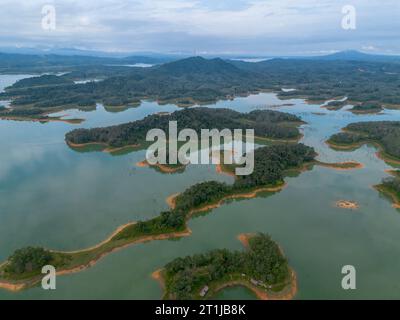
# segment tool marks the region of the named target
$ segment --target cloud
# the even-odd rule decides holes
[[[367,47],[382,48],[383,51],[400,51],[400,45],[398,39],[400,4],[399,0],[387,0],[383,3],[379,0],[247,0],[84,0],[53,0],[2,0],[0,15],[0,46],[16,45],[78,46],[90,49],[132,51],[148,50],[161,51],[189,51],[194,49],[212,52],[276,52],[325,51]],[[57,15],[57,27],[55,31],[42,30],[41,25],[41,7],[46,4],[54,4]],[[342,7],[350,3],[355,6],[357,14],[357,30],[345,30],[341,29]]]

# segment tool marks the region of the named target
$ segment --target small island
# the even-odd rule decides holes
[[[343,209],[357,210],[360,207],[358,203],[354,201],[346,200],[340,200],[335,203],[336,208],[337,207]]]
[[[257,234],[243,234],[238,237],[245,247],[245,251],[231,251],[224,249],[220,249],[201,254],[176,259],[167,264],[164,268],[153,273],[153,278],[160,282],[164,292],[163,299],[192,300],[212,299],[219,291],[232,286],[243,286],[254,292],[257,298],[264,300],[284,300],[292,299],[297,292],[296,274],[291,269],[279,246],[267,235],[259,233]]]
[[[400,164],[400,121],[378,121],[376,122],[362,122],[349,124],[341,133],[335,134],[327,141],[327,144],[334,149],[341,150],[354,150],[360,147],[364,144],[372,144],[378,147],[379,151],[378,156],[390,164]]]

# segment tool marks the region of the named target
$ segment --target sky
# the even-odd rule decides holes
[[[148,52],[173,53],[267,55],[308,55],[325,54],[343,50],[359,50],[371,53],[400,54],[400,0],[220,0],[43,0],[0,0],[0,47],[74,48],[112,52]]]

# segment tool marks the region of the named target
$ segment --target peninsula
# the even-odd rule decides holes
[[[388,177],[383,179],[381,183],[373,187],[377,190],[392,200],[394,209],[395,208],[400,209],[400,177],[397,172],[396,172],[394,177]]]
[[[153,278],[159,281],[163,289],[163,299],[192,300],[212,299],[219,291],[227,287],[236,286],[243,286],[254,292],[257,298],[265,300],[292,299],[296,293],[297,286],[295,274],[290,268],[280,248],[268,235],[258,233],[256,234],[243,234],[238,237],[245,247],[245,251],[231,251],[224,249],[213,250],[205,253],[176,259],[167,264],[164,268],[153,273]]]
[[[353,123],[344,128],[343,132],[333,135],[327,142],[328,145],[335,149],[342,150],[353,150],[358,148],[365,144],[372,144],[378,147],[379,151],[378,156],[389,163],[400,164],[400,121],[378,121],[376,122],[365,122]]]

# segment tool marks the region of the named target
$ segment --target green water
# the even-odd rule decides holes
[[[337,152],[329,149],[323,142],[350,122],[372,120],[400,120],[400,112],[387,110],[383,115],[356,116],[346,110],[329,112],[314,105],[307,105],[301,100],[280,101],[274,94],[261,94],[219,103],[209,107],[228,107],[242,112],[288,102],[296,106],[273,108],[300,115],[308,124],[303,127],[304,143],[317,149],[320,160],[330,162],[352,160],[363,162],[365,169],[349,171],[339,171],[318,167],[295,178],[287,178],[288,187],[280,193],[254,199],[230,202],[206,215],[190,221],[189,225],[193,232],[192,236],[178,240],[158,241],[132,246],[107,256],[86,271],[57,278],[57,291],[45,291],[38,287],[17,293],[0,290],[0,299],[67,299],[71,298],[157,299],[162,296],[158,283],[151,279],[151,273],[176,257],[203,252],[217,248],[242,249],[241,243],[236,238],[239,233],[258,231],[268,233],[281,245],[298,276],[299,286],[297,299],[326,298],[400,298],[400,212],[392,208],[391,203],[370,187],[380,182],[389,166],[375,157],[375,148],[365,146],[354,152]],[[127,222],[154,217],[167,208],[165,198],[195,183],[211,179],[232,182],[232,178],[216,174],[213,166],[189,166],[183,174],[164,175],[148,168],[136,168],[135,163],[144,159],[144,150],[121,156],[114,156],[104,153],[79,153],[68,148],[64,141],[65,133],[77,127],[103,126],[136,120],[154,112],[178,110],[174,105],[161,106],[153,102],[143,102],[140,107],[117,113],[107,113],[101,105],[93,112],[70,110],[59,113],[69,118],[82,117],[87,120],[79,125],[60,123],[39,123],[8,121],[0,121],[0,261],[4,261],[15,249],[29,245],[37,245],[60,250],[81,249],[95,244],[107,237],[115,228]],[[349,264],[355,266],[357,271],[357,290],[346,291],[341,288],[341,267]],[[229,288],[220,293],[218,299],[253,298],[245,288]],[[358,212],[335,208],[334,203],[340,199],[357,201],[360,205]],[[11,76],[0,76],[0,90],[17,80]],[[323,117],[312,112],[324,112]]]

